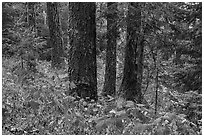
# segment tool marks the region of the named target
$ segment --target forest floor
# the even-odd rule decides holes
[[[50,63],[46,62],[38,62],[37,69],[35,73],[19,67],[20,61],[14,58],[3,58],[2,67],[2,134],[5,135],[78,135],[133,135],[137,134],[148,135],[174,135],[189,134],[193,135],[197,134],[201,134],[202,125],[198,126],[187,119],[185,114],[179,113],[172,111],[167,111],[164,109],[158,111],[155,116],[154,108],[150,107],[149,108],[142,104],[136,104],[131,101],[126,101],[121,98],[114,98],[110,96],[106,97],[100,97],[97,102],[93,101],[87,101],[83,99],[77,99],[72,96],[67,96],[65,93],[68,89],[71,83],[67,82],[67,75],[65,71],[58,71],[50,69]],[[101,92],[103,85],[103,81],[104,72],[101,65],[98,69],[98,88]]]

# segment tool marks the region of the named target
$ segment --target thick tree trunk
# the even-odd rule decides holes
[[[107,5],[108,6],[107,8],[111,7],[109,6],[115,6],[110,9],[115,11],[107,15],[107,36],[108,42],[107,40],[106,57],[106,62],[105,77],[105,81],[103,89],[103,94],[106,95],[110,95],[114,96],[116,92],[115,90],[116,88],[116,54],[117,36],[117,15],[116,11],[117,9],[117,5],[118,4],[109,2]]]
[[[97,99],[97,76],[96,55],[96,25],[95,18],[96,6],[94,2],[72,2],[70,3],[69,4],[69,17],[70,33],[69,37],[70,41],[69,64],[69,75],[70,81],[75,83],[76,85],[80,85],[80,86],[77,87],[82,87],[81,85],[82,85],[89,87],[89,91],[84,91],[84,92],[90,92],[85,95],[88,96],[93,99]],[[78,92],[83,92],[82,90]]]
[[[127,44],[125,50],[125,61],[124,66],[123,79],[119,90],[123,95],[125,99],[134,101],[138,103],[142,103],[142,98],[143,100],[141,89],[141,85],[140,80],[142,75],[139,73],[142,73],[141,64],[141,58],[143,55],[144,54],[140,51],[143,51],[143,48],[141,48],[140,36],[141,20],[141,12],[139,3],[129,3],[128,11],[127,24]],[[139,11],[132,10],[130,9],[132,8],[136,9]]]
[[[140,103],[146,103],[144,99],[143,101],[142,87],[143,75],[143,71],[144,49],[144,36],[143,31],[141,12],[142,14],[141,10],[142,6],[144,3],[138,3],[135,5],[133,5],[135,8],[139,10],[139,13],[136,15],[137,21],[138,22],[136,27],[137,27],[139,33],[138,33],[139,35],[137,37],[137,46],[138,44],[137,49],[138,47],[137,52],[137,68],[138,66],[137,71],[138,69],[137,74],[137,88],[138,86],[137,91],[139,96],[137,97],[141,98],[139,100]]]
[[[142,36],[141,35],[138,39],[138,51],[137,49],[138,56],[138,60],[137,65],[138,69],[137,82],[138,80],[137,84],[138,82],[137,88],[138,86],[138,92],[142,92],[142,87],[143,73],[143,65],[144,53],[143,55],[144,51],[144,37]],[[143,98],[142,96],[141,98]]]
[[[56,67],[59,68],[61,64],[62,62],[63,64],[63,58],[62,58],[64,55],[63,45],[62,34],[60,22],[59,15],[58,7],[58,3],[54,2],[48,2],[47,5],[47,11],[48,23],[50,35],[50,43],[53,49],[52,50],[52,67]]]

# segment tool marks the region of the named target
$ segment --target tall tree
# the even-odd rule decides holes
[[[137,32],[136,30],[137,36],[136,35],[137,41],[136,43],[137,45],[137,53],[136,57],[137,63],[136,61],[137,65],[137,90],[139,98],[141,99],[143,98],[142,95],[142,88],[143,74],[143,70],[144,54],[144,35],[142,22],[142,18],[141,13],[142,15],[141,9],[144,3],[139,3],[135,5],[135,8],[133,4],[133,7],[137,10],[135,11],[139,13],[136,14],[136,20],[137,22],[135,28],[136,26]],[[139,100],[139,102],[141,101],[143,100]]]
[[[93,99],[97,99],[97,75],[96,54],[96,23],[95,18],[96,6],[94,2],[72,2],[70,3],[69,4],[69,16],[70,34],[69,39],[70,37],[70,43],[69,64],[69,75],[70,81],[76,83],[74,84],[82,86],[88,86],[89,88],[89,92],[91,93],[87,93],[85,94]]]
[[[60,67],[60,65],[63,61],[63,58],[62,58],[64,54],[63,48],[63,44],[62,33],[60,22],[58,4],[57,2],[48,2],[47,5],[47,11],[48,23],[50,35],[50,43],[52,47],[52,67]]]
[[[108,11],[107,18],[107,36],[108,42],[107,40],[106,55],[106,62],[105,77],[105,81],[103,89],[103,94],[106,95],[113,95],[114,97],[116,90],[115,92],[116,88],[116,54],[117,36],[117,3],[112,2],[108,2],[106,7],[110,9],[107,11],[111,10],[113,12],[109,12]]]
[[[127,100],[130,100],[135,101],[139,103],[142,103],[142,94],[140,86],[141,82],[141,76],[142,70],[141,65],[142,67],[142,52],[143,48],[141,47],[142,45],[141,32],[140,34],[141,24],[141,12],[140,3],[129,3],[128,7],[127,26],[127,42],[125,50],[125,59],[123,77],[122,82],[119,90]]]

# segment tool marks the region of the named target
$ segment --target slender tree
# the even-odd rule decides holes
[[[127,43],[125,49],[125,59],[123,77],[121,85],[119,90],[127,100],[130,100],[135,101],[139,103],[142,103],[142,99],[141,84],[142,74],[138,74],[143,72],[142,71],[141,65],[142,67],[142,52],[143,48],[140,46],[144,46],[142,45],[141,34],[141,11],[140,4],[138,3],[129,3],[128,7],[127,26]]]
[[[60,22],[58,7],[58,3],[54,2],[48,2],[47,5],[47,11],[48,23],[50,35],[50,43],[52,47],[52,67],[60,67],[60,64],[63,63],[63,45],[62,32]]]
[[[69,65],[69,75],[70,81],[75,83],[77,85],[81,85],[88,86],[89,88],[89,93],[86,93],[86,96],[88,96],[93,99],[97,99],[97,75],[96,54],[96,23],[95,18],[96,6],[94,2],[73,2],[69,3],[69,17],[70,33],[69,37],[70,41]]]
[[[27,2],[26,5],[26,21],[28,25],[29,29],[30,27],[32,31],[35,32],[36,30],[36,20],[35,11],[35,7],[36,3],[34,2]],[[34,55],[35,51],[33,49],[31,53],[31,50],[26,59],[27,69],[30,70],[34,71],[34,72],[36,71],[36,67],[35,54]],[[22,62],[22,69],[23,67],[23,60]],[[26,52],[25,53],[26,55]]]
[[[106,95],[110,95],[114,96],[116,91],[115,92],[116,88],[116,48],[117,42],[116,44],[117,38],[117,3],[109,2],[107,4],[107,8],[110,8],[111,6],[111,11],[114,11],[109,13],[107,16],[107,36],[108,42],[107,40],[106,55],[106,62],[105,77],[105,81],[103,89],[103,94]]]
[[[43,14],[42,12],[43,18],[43,24],[46,25],[47,25],[47,15],[45,10],[43,8]]]
[[[34,31],[36,27],[36,24],[35,17],[36,19],[35,14],[35,4],[37,3],[33,2],[27,2],[27,21],[29,25],[29,26],[33,28]]]

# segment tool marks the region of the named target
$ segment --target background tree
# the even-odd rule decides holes
[[[105,80],[103,90],[104,95],[110,95],[115,96],[116,90],[116,54],[117,38],[118,34],[117,21],[117,3],[113,3],[109,2],[107,4],[107,8],[109,9],[107,15],[107,39],[106,56],[106,61],[105,76]]]
[[[16,9],[12,8],[16,6],[12,4],[14,3],[8,3],[4,2],[3,4],[2,2],[2,54],[4,55],[6,55],[10,56],[15,54],[13,53],[17,52],[13,50],[13,46],[11,45],[17,44],[19,42],[19,38],[15,35],[14,31],[17,20],[16,18],[19,18],[22,12],[19,8],[19,10],[14,10]]]
[[[187,106],[193,102],[197,105],[201,104],[200,99],[196,101],[195,96],[191,98],[192,102],[190,101],[188,97],[185,99],[180,96],[192,96],[192,94],[196,94],[197,98],[202,97],[199,95],[201,92],[201,64],[201,42],[199,37],[201,36],[201,7],[201,3],[146,3],[145,6],[147,10],[143,12],[145,22],[144,26],[145,38],[145,44],[144,75],[150,80],[145,97],[148,102],[153,102],[157,103],[158,110],[161,109],[170,110],[174,110],[179,113],[179,112],[183,111],[192,122],[196,119],[200,119],[200,107],[194,108],[190,105],[189,109],[185,110]],[[157,99],[152,97],[156,93],[151,91],[157,91]],[[153,55],[154,53],[158,53],[155,55],[156,59],[156,64]],[[195,35],[191,35],[193,31],[193,34],[198,34],[196,38]],[[157,65],[157,69],[154,68],[155,64]],[[195,45],[194,37],[197,41]],[[169,96],[169,99],[165,99],[165,97]],[[194,114],[190,113],[193,109]],[[182,100],[182,103],[177,100]],[[146,74],[149,73],[149,76]],[[193,36],[194,38],[190,37]]]
[[[36,24],[36,20],[35,22],[36,18],[35,13],[36,13],[35,8],[35,4],[37,3],[33,2],[27,2],[27,21],[30,27],[31,26],[35,32]]]
[[[90,2],[86,3],[81,3],[76,2],[72,3],[69,3],[69,14],[70,20],[69,18],[70,32],[70,42],[69,63],[69,72],[70,82],[73,82],[77,85],[84,85],[80,87],[82,89],[87,87],[89,93],[85,93],[88,92],[82,93],[85,91],[79,91],[80,93],[78,94],[85,94],[81,96],[87,96],[93,98],[91,99],[96,99],[97,97],[97,76],[96,55],[96,26],[95,17],[96,7],[95,3]]]
[[[60,67],[60,64],[63,63],[63,59],[62,57],[64,56],[63,43],[60,21],[58,7],[58,3],[54,2],[53,3],[49,2],[47,4],[47,11],[48,23],[50,35],[50,43],[52,46],[52,66],[55,67]]]
[[[202,34],[201,30],[202,16],[201,18],[202,12],[202,8],[201,3],[177,3],[179,4],[174,4],[170,6],[174,9],[172,12],[176,14],[175,17],[175,22],[173,23],[169,21],[168,22],[170,26],[173,31],[171,34],[175,34],[170,38],[177,42],[173,43],[177,46],[175,48],[176,52],[174,57],[173,62],[174,63],[176,68],[178,68],[178,71],[171,74],[174,74],[170,77],[174,82],[175,87],[180,88],[185,91],[191,91],[189,90],[197,91],[201,94],[202,69],[201,65],[202,59],[201,60],[202,53],[201,34]]]

